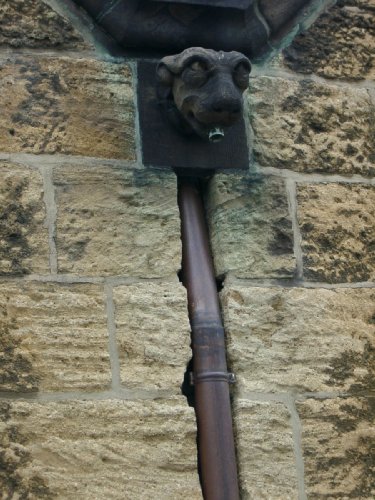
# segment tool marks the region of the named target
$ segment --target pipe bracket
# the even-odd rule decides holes
[[[190,384],[193,385],[204,382],[213,382],[217,381],[222,382],[227,382],[228,384],[232,384],[236,383],[236,375],[231,372],[221,372],[219,371],[211,372],[208,371],[196,374],[190,371]]]

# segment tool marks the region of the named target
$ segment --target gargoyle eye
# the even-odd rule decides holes
[[[187,65],[181,76],[185,84],[190,86],[194,88],[198,88],[205,84],[209,76],[209,69],[207,64],[203,60],[199,59],[195,59]]]
[[[251,69],[251,68],[250,64],[246,61],[241,61],[234,69],[233,74],[233,78],[236,85],[240,88],[244,90],[248,89],[249,81],[249,77]]]
[[[207,65],[204,61],[200,60],[194,60],[190,65],[190,69],[194,71],[200,72],[204,72],[208,70]]]

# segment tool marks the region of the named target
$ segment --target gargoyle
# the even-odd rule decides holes
[[[248,88],[251,65],[249,59],[239,52],[225,52],[197,47],[191,47],[176,55],[164,57],[159,63],[156,70],[158,85],[157,89],[159,102],[170,122],[185,134],[198,134],[201,138],[215,142],[222,139],[225,129],[239,120],[242,114],[243,106],[242,94]]]

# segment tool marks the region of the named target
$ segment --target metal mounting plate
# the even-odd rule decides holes
[[[209,170],[228,170],[239,169],[243,170],[249,168],[249,161],[246,132],[243,119],[228,130],[223,140],[218,143],[212,143],[206,142],[197,136],[185,136],[175,129],[164,117],[159,107],[156,94],[156,79],[155,74],[157,62],[139,61],[138,66],[138,102],[141,138],[143,162],[145,166],[173,168],[183,169],[185,173],[199,174]]]

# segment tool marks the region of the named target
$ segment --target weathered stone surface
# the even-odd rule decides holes
[[[362,185],[324,184],[306,185],[300,184],[298,188],[298,219],[302,236],[302,247],[304,262],[304,274],[307,279],[337,283],[342,282],[358,282],[375,280],[375,187]]]
[[[0,151],[40,153],[60,153],[134,160],[135,156],[134,138],[133,95],[130,68],[123,64],[115,64],[88,59],[20,57],[16,60],[9,59],[0,65],[0,83],[1,87],[0,104],[2,111],[0,119]]]
[[[374,482],[375,464],[374,444],[375,440],[375,398],[358,398],[338,399],[316,400],[308,400],[297,404],[302,424],[302,442],[304,453],[305,477],[306,491],[308,498],[330,498],[372,500],[375,496],[375,486]]]
[[[237,400],[234,411],[241,494],[241,499],[245,500],[256,499],[298,499],[298,491],[294,453],[292,431],[289,412],[285,406],[279,403],[261,402],[256,402],[245,400]]]
[[[301,172],[311,172],[336,173],[345,175],[358,174],[366,176],[375,175],[375,125],[374,116],[375,110],[368,93],[365,89],[324,85],[307,80],[296,81],[267,77],[259,77],[251,80],[250,92],[248,92],[251,124],[254,131],[254,158],[263,167],[284,168]]]
[[[39,172],[17,164],[0,161],[0,274],[7,275],[33,272],[38,273],[49,273],[49,258],[48,231],[44,225],[44,220],[46,215],[43,200],[43,182]]]
[[[111,380],[105,310],[105,301],[102,288],[92,285],[66,285],[25,282],[17,284],[8,281],[0,284],[0,391],[62,391],[83,390],[90,391],[108,388]]]
[[[58,267],[60,272],[87,275],[126,275],[150,278],[175,274],[180,266],[181,260],[180,223],[177,202],[176,179],[173,173],[144,170],[129,170],[104,166],[87,168],[79,165],[68,165],[55,171],[56,196],[58,207],[57,232]]]
[[[6,498],[85,498],[130,500],[181,499],[201,499],[196,460],[195,425],[194,411],[186,405],[183,397],[168,400],[148,401],[72,401],[42,404],[26,402],[1,403],[2,451],[0,455],[0,489]]]
[[[169,389],[180,395],[186,366],[192,355],[190,347],[190,331],[187,308],[186,290],[177,282],[164,284],[144,283],[118,287],[114,288],[114,297],[116,317],[116,335],[118,340],[122,382],[125,387],[143,389]]]
[[[11,1],[2,1],[0,7],[0,45],[15,47],[48,48],[52,47],[57,48],[70,49],[74,48],[81,49],[88,48],[88,44],[83,40],[81,36],[64,17],[58,14],[48,6],[42,0],[13,0]]]
[[[375,360],[375,289],[340,289],[262,288],[233,286],[224,289],[222,296],[224,320],[228,346],[228,357],[231,370],[237,374],[239,391],[280,392],[291,391],[295,392],[332,391],[352,393],[374,390]]]
[[[366,78],[375,80],[375,0],[338,0],[337,5],[320,18],[307,32],[297,37],[285,52],[285,64],[295,71],[303,73],[314,73],[329,78],[339,78],[354,80]]]
[[[229,272],[240,278],[287,277],[292,277],[294,272],[293,240],[292,225],[288,209],[288,204],[284,180],[272,177],[254,177],[248,174],[215,175],[210,184],[207,206],[208,210],[208,221],[216,271],[217,275],[223,275]]]

